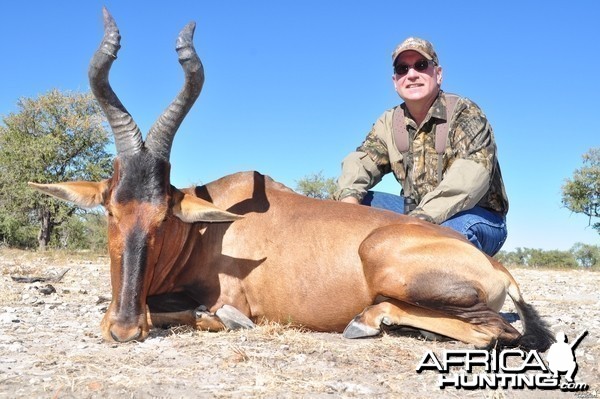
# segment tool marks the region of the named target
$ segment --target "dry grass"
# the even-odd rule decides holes
[[[64,267],[70,265],[76,265],[84,263],[101,262],[103,263],[108,261],[108,255],[106,254],[83,251],[66,251],[50,250],[43,252],[0,247],[0,257],[3,261],[0,264],[0,275],[37,275],[48,271],[57,265]]]

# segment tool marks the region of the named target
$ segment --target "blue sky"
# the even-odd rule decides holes
[[[444,73],[443,89],[472,98],[484,111],[494,127],[503,175],[511,205],[506,250],[522,247],[568,250],[576,241],[600,245],[600,236],[588,226],[588,219],[560,207],[561,184],[582,164],[581,155],[600,144],[598,125],[592,116],[598,113],[600,81],[597,76],[600,6],[595,2],[540,2],[508,1],[498,2],[300,1],[85,1],[19,2],[3,3],[0,46],[2,77],[0,96],[0,116],[15,111],[19,97],[36,97],[54,88],[66,91],[88,91],[87,65],[102,36],[101,7],[107,5],[122,32],[122,47],[111,71],[111,84],[140,127],[146,131],[180,89],[183,79],[173,46],[178,32],[188,21],[197,21],[195,46],[205,66],[206,80],[203,93],[179,130],[172,150],[172,182],[179,187],[204,183],[239,170],[258,170],[294,188],[299,179],[320,171],[327,177],[337,177],[343,157],[361,143],[375,120],[385,110],[400,103],[391,83],[391,51],[406,36],[416,35],[434,42]],[[400,186],[388,177],[376,189],[397,193]]]

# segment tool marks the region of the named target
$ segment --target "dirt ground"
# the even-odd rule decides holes
[[[110,298],[108,258],[78,255],[40,254],[5,249],[0,252],[0,398],[234,398],[243,397],[272,398],[326,398],[336,397],[417,398],[596,398],[600,397],[600,273],[578,271],[510,269],[520,283],[527,300],[536,307],[555,333],[563,330],[571,340],[585,330],[589,332],[575,351],[578,368],[576,382],[590,385],[586,392],[562,392],[558,390],[474,389],[438,388],[438,372],[428,371],[418,374],[414,370],[428,350],[440,355],[444,349],[473,349],[459,342],[434,342],[418,337],[390,332],[374,339],[346,340],[340,335],[302,331],[278,325],[261,326],[253,330],[218,333],[198,332],[184,327],[152,331],[149,339],[141,343],[117,344],[103,342],[98,326]],[[59,276],[67,271],[59,282],[18,282],[11,277]],[[507,301],[502,311],[517,329],[521,328],[512,303]]]

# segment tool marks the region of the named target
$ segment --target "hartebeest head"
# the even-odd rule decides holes
[[[203,67],[193,45],[194,22],[188,24],[179,34],[176,45],[177,53],[185,74],[184,86],[175,99],[153,125],[144,141],[140,130],[112,89],[108,81],[109,71],[120,47],[120,34],[112,16],[104,9],[104,37],[90,64],[89,78],[92,91],[104,111],[114,134],[117,156],[114,162],[114,172],[111,178],[101,182],[70,182],[54,184],[29,184],[38,190],[83,207],[104,206],[108,216],[108,233],[111,264],[112,302],[102,322],[103,337],[108,340],[125,341],[146,338],[149,329],[146,314],[146,299],[159,256],[165,256],[165,232],[168,226],[178,222],[176,218],[186,223],[203,222],[226,222],[235,220],[241,217],[219,209],[210,203],[182,192],[170,184],[170,152],[175,133],[200,93],[204,82]]]

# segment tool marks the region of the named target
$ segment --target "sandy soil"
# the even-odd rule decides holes
[[[102,341],[98,327],[110,295],[108,260],[103,257],[69,256],[50,254],[44,256],[13,250],[0,250],[0,398],[156,398],[230,398],[234,397],[287,398],[375,397],[380,398],[443,398],[447,397],[504,398],[598,398],[600,394],[600,272],[512,269],[528,301],[536,307],[555,332],[564,331],[571,340],[584,330],[589,331],[575,352],[578,365],[577,382],[589,385],[589,390],[577,393],[554,390],[462,390],[437,388],[438,374],[432,371],[416,374],[415,369],[428,349],[439,355],[445,349],[471,349],[467,345],[457,342],[435,342],[391,332],[374,339],[346,340],[339,335],[302,331],[277,325],[265,325],[252,330],[221,333],[200,332],[185,328],[154,330],[145,342],[113,345]],[[67,270],[60,282],[18,282],[11,278],[59,275]],[[507,301],[503,311],[519,330],[522,324],[515,317],[513,304]]]

